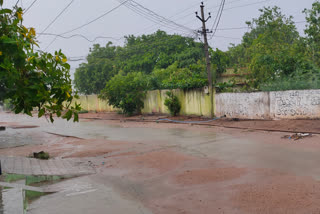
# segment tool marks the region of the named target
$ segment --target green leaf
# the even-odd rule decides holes
[[[45,109],[44,108],[40,109],[40,110],[38,114],[39,119],[41,117],[45,114]]]
[[[12,10],[8,9],[1,9],[0,12],[0,14],[5,14],[6,13],[11,14],[12,12]],[[0,5],[2,5],[3,1],[4,0],[0,0]]]
[[[79,122],[79,120],[78,113],[74,113],[74,122]]]
[[[52,113],[50,113],[50,120],[52,124],[54,121]]]
[[[72,110],[68,110],[63,117],[63,118],[67,119],[68,122],[72,117],[72,112],[73,114]]]

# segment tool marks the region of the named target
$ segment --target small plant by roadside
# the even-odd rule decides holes
[[[50,156],[49,153],[42,151],[40,152],[35,152],[31,154],[30,155],[29,157],[38,159],[47,160],[51,157]]]
[[[179,114],[181,107],[181,105],[177,96],[174,95],[172,91],[167,91],[166,94],[168,97],[166,98],[164,103],[167,108],[169,109],[170,113],[173,116],[177,116],[175,115]]]

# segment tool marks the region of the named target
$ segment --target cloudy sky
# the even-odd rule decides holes
[[[118,45],[123,45],[123,36],[131,34],[135,35],[148,34],[152,33],[158,29],[162,29],[171,34],[189,35],[191,30],[197,30],[201,27],[201,23],[195,16],[194,11],[200,11],[200,0],[135,0],[135,2],[122,0],[21,0],[17,3],[25,9],[30,7],[24,16],[24,24],[28,27],[35,27],[38,33],[57,34],[67,37],[73,36],[68,39],[57,37],[50,35],[40,35],[38,38],[41,49],[51,52],[60,49],[71,59],[77,59],[87,55],[90,47],[96,42],[104,46],[109,40]],[[310,8],[314,0],[226,0],[225,7],[216,34],[209,42],[211,47],[226,50],[231,42],[235,44],[240,43],[242,35],[247,31],[241,27],[246,27],[245,22],[251,20],[259,15],[258,9],[267,6],[279,6],[284,14],[292,15],[299,31],[302,35],[305,24],[302,22],[305,18],[301,11],[305,8]],[[211,29],[221,2],[221,0],[204,0],[206,13],[211,12],[213,18],[207,22],[208,28]],[[67,32],[83,25],[107,13],[106,15],[88,25],[68,33]],[[82,61],[69,61],[72,67],[72,73],[78,65]],[[18,0],[4,0],[6,7],[15,4]],[[168,19],[173,22],[158,21],[160,16]],[[93,43],[75,34],[83,36],[90,40],[97,38]],[[53,23],[53,21],[61,12],[62,14]],[[155,14],[159,15],[156,19]],[[34,1],[34,5],[30,6]]]

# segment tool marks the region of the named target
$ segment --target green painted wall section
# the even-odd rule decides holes
[[[185,115],[192,115],[205,116],[210,117],[211,105],[210,98],[209,94],[205,94],[203,89],[185,90],[175,89],[177,90],[173,90],[174,93],[178,98],[181,104],[181,109],[180,114]],[[148,92],[144,102],[145,104],[144,108],[141,113],[163,113],[170,114],[167,108],[164,104],[166,97],[166,93],[168,90],[156,90]]]
[[[181,109],[180,114],[185,115],[194,115],[210,117],[211,105],[210,98],[209,94],[204,93],[204,89],[184,90],[177,89],[173,90],[174,94],[178,97],[181,104]],[[142,113],[147,114],[155,113],[159,113],[170,114],[167,108],[164,104],[166,97],[166,92],[169,90],[155,90],[153,91],[148,91],[145,98],[144,103],[144,108],[142,109]],[[82,95],[79,100],[76,101],[81,104],[82,108],[86,110],[91,111],[106,112],[117,111],[118,109],[114,108],[107,103],[109,102],[99,99],[97,95]]]
[[[81,104],[81,106],[84,110],[102,112],[108,112],[117,111],[117,109],[109,105],[108,102],[103,100],[99,99],[97,95],[81,95],[77,101],[76,99],[76,102]]]

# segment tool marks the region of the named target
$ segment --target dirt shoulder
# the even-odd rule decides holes
[[[302,133],[309,133],[320,134],[320,120],[235,120],[231,118],[224,118],[218,119],[214,121],[208,122],[203,122],[211,119],[194,116],[184,116],[172,117],[165,115],[143,115],[128,117],[115,113],[109,113],[93,113],[81,114],[79,118],[86,119],[104,120],[119,121],[126,121],[143,122],[145,123],[149,122],[170,123],[167,121],[160,121],[165,118],[171,120],[184,121],[182,122],[191,121],[202,121],[198,123],[191,124],[193,125],[215,126],[229,128],[246,129],[255,130],[270,131]]]

